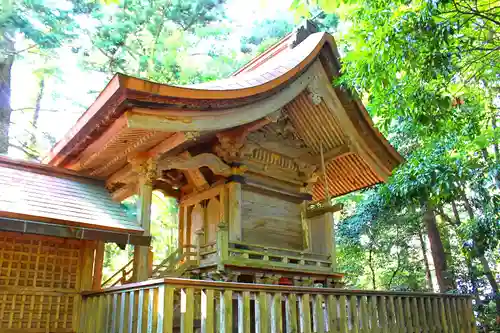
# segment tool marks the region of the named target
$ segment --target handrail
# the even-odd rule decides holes
[[[105,286],[112,281],[112,280],[120,275],[124,276],[123,275],[123,271],[127,271],[126,270],[128,266],[133,264],[133,259],[131,259],[128,263],[123,266],[118,270],[110,277],[100,285]]]
[[[366,290],[331,288],[306,287],[300,286],[288,286],[264,284],[260,284],[232,282],[223,282],[204,280],[200,280],[177,278],[163,278],[159,279],[147,280],[121,286],[117,286],[95,291],[86,291],[82,292],[83,297],[117,292],[137,290],[162,285],[201,288],[209,288],[221,290],[259,291],[289,293],[296,293],[300,294],[304,293],[319,294],[351,295],[362,296],[397,296],[410,297],[414,296],[427,297],[433,297],[470,298],[473,296],[466,294],[436,293],[426,292],[412,292],[390,291]]]
[[[82,298],[82,311],[78,333],[143,332],[146,327],[148,331],[161,333],[182,332],[193,332],[199,328],[205,332],[252,332],[252,321],[256,332],[427,332],[450,332],[476,333],[471,296],[464,295],[353,290],[268,285],[166,278],[111,288],[98,292],[86,292]],[[232,315],[238,313],[237,321]]]
[[[170,266],[169,262],[170,263],[182,253],[181,250],[181,248],[179,248],[174,251],[166,258],[160,263],[157,265],[155,267],[152,272],[152,276],[153,275],[158,272],[161,268]]]
[[[234,244],[244,246],[259,248],[265,249],[274,250],[285,252],[291,252],[299,254],[297,255],[311,256],[315,256],[322,257],[326,259],[330,256],[326,254],[315,253],[313,252],[308,252],[304,250],[300,250],[288,249],[276,247],[262,245],[247,243],[239,241],[230,241],[229,243],[230,245]],[[317,260],[321,260],[323,259],[319,259]]]
[[[331,264],[329,261],[321,259],[310,258],[304,257],[298,257],[294,256],[282,255],[270,253],[266,253],[255,251],[243,249],[230,248],[230,252],[243,253],[247,254],[264,256],[271,257],[281,257],[294,260],[303,261],[313,261],[317,263],[330,264]]]

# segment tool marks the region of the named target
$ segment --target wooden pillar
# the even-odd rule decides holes
[[[92,288],[93,290],[97,290],[101,289],[102,278],[103,268],[103,264],[105,248],[105,243],[102,241],[98,241],[97,244],[95,252],[94,264],[93,277],[93,283]]]
[[[150,236],[151,222],[151,205],[153,188],[152,183],[156,176],[156,162],[152,159],[146,159],[148,160],[136,161],[131,161],[132,165],[138,176],[138,189],[139,199],[137,203],[137,217],[139,225],[144,229],[143,236]],[[133,281],[137,282],[147,280],[149,277],[149,254],[150,250],[149,246],[134,246]]]
[[[330,256],[331,266],[333,271],[336,271],[337,264],[336,259],[336,245],[335,234],[334,219],[333,212],[326,212],[323,217],[325,220],[325,234],[327,242],[327,248],[329,252]]]
[[[228,216],[229,240],[234,241],[242,241],[242,228],[241,213],[242,195],[242,191],[241,184],[236,182],[231,182],[227,184],[228,194]]]
[[[330,257],[332,271],[336,271],[336,250],[333,212],[325,211],[308,219],[310,235],[310,251],[316,253],[327,255]]]
[[[310,238],[309,221],[307,218],[306,213],[307,207],[307,203],[305,200],[301,205],[301,219],[303,238],[303,249],[306,253],[310,251],[310,244],[311,240]]]
[[[183,205],[179,205],[178,221],[179,225],[178,230],[178,248],[182,248],[184,244],[184,236],[187,220],[187,207]]]
[[[204,244],[205,234],[203,229],[197,229],[199,230],[195,231],[196,237],[196,241],[195,239],[196,245],[196,255],[197,265],[200,265],[201,257],[200,255],[201,251],[201,246],[203,242]]]
[[[80,281],[80,290],[87,291],[91,290],[93,286],[93,271],[94,259],[95,241],[83,241],[82,258]]]
[[[217,235],[217,239],[216,244],[218,260],[218,270],[223,270],[224,266],[224,262],[228,259],[228,228],[226,224],[219,224],[218,226]]]

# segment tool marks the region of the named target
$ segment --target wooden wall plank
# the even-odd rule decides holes
[[[242,240],[247,243],[300,250],[304,250],[301,217],[301,208],[299,204],[291,202],[278,198],[246,190],[242,190],[241,208]]]

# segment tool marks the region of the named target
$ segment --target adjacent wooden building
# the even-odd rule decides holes
[[[103,242],[114,242],[125,245],[129,244],[148,245],[151,238],[142,235],[144,230],[130,217],[118,203],[114,202],[105,187],[104,181],[59,168],[0,158],[0,332],[75,332],[81,301],[80,291],[100,287],[102,267]]]

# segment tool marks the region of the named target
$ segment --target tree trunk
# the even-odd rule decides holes
[[[438,229],[434,212],[430,203],[426,202],[422,205],[423,215],[423,221],[426,227],[430,244],[432,257],[433,257],[436,277],[440,292],[446,292],[452,288],[452,281],[450,281],[447,270],[446,256],[440,234]]]
[[[373,265],[373,246],[371,243],[369,253],[369,267],[371,271],[372,286],[373,290],[376,290],[376,278],[375,271]]]
[[[499,145],[496,143],[493,144],[493,145],[495,157],[497,163],[500,163],[500,154]],[[497,126],[496,120],[497,116],[497,114],[494,114],[492,118],[492,126],[493,130],[496,130]],[[500,175],[497,176],[500,177]]]
[[[474,248],[477,253],[477,257],[480,261],[483,267],[483,272],[487,279],[495,296],[494,300],[496,305],[496,321],[499,326],[500,324],[500,298],[499,287],[498,283],[495,278],[495,276],[490,267],[489,263],[486,258],[483,249],[478,248],[474,242]],[[474,220],[474,212],[472,207],[465,193],[462,193],[462,198],[464,202],[467,211],[471,220]]]
[[[477,302],[478,300],[479,302],[479,296],[478,292],[477,281],[472,262],[470,256],[464,254],[465,259],[469,277],[471,285],[473,295],[475,296]],[[455,219],[455,223],[458,227],[461,223],[461,220],[456,203],[453,200],[451,203],[453,212]]]
[[[0,154],[7,154],[9,146],[9,131],[12,111],[10,102],[11,96],[11,73],[14,60],[14,43],[4,32],[3,40],[0,41],[0,45],[3,50],[2,54],[0,54]]]
[[[41,102],[43,98],[45,87],[45,78],[42,77],[40,81],[39,90],[36,100],[33,116],[32,121],[33,132],[31,135],[31,140],[32,149],[36,149],[37,135],[36,137],[37,133],[38,122],[41,106]]]
[[[419,237],[420,243],[423,257],[424,265],[426,273],[426,278],[429,290],[432,291],[434,290],[430,268],[429,262],[427,256],[427,251],[425,241],[421,232],[420,231],[418,235]]]

